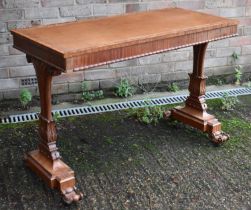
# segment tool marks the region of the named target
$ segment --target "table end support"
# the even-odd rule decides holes
[[[210,140],[215,144],[220,144],[228,140],[230,136],[221,130],[221,124],[214,116],[207,113],[207,105],[205,99],[206,85],[206,81],[207,77],[204,76],[204,68],[203,70],[204,63],[204,59],[208,43],[202,43],[193,47],[194,56],[193,65],[193,73],[189,74],[190,79],[189,88],[190,95],[185,102],[185,107],[177,107],[171,110],[171,117],[182,122],[198,129],[204,132],[208,133]]]
[[[28,56],[27,59],[28,61],[33,63],[37,76],[40,95],[41,112],[39,116],[39,133],[40,139],[38,149],[30,152],[25,156],[25,161],[27,166],[33,170],[37,175],[45,181],[50,188],[54,189],[58,189],[61,193],[64,201],[69,204],[73,202],[77,202],[83,198],[83,194],[77,191],[75,185],[76,181],[75,177],[74,172],[71,168],[62,161],[60,154],[56,145],[57,137],[56,125],[52,118],[51,109],[51,92],[52,76],[60,75],[60,71],[49,66],[45,63],[35,58]]]

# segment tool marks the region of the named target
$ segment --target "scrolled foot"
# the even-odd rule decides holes
[[[171,115],[171,111],[169,110],[163,112],[163,117],[165,120],[170,119]]]
[[[218,132],[213,133],[209,136],[211,136],[211,140],[214,144],[218,145],[223,143],[227,141],[230,137],[231,136],[222,131],[218,131]]]
[[[63,200],[64,202],[68,204],[71,204],[73,202],[77,202],[81,200],[83,198],[83,194],[76,189],[76,187],[71,187],[66,189],[62,192]]]

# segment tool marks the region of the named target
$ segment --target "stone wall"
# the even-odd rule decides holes
[[[32,66],[26,62],[25,55],[19,51],[12,48],[12,38],[8,30],[15,28],[29,27],[35,25],[47,24],[77,20],[132,12],[149,10],[167,7],[181,7],[231,18],[235,18],[240,20],[239,37],[229,39],[215,42],[210,44],[207,52],[205,65],[207,76],[231,73],[235,70],[231,61],[231,55],[234,51],[240,54],[240,58],[239,63],[244,66],[244,71],[251,71],[250,67],[251,63],[251,0],[168,0],[164,1],[158,0],[73,0],[0,0],[0,100],[4,98],[13,98],[18,97],[19,90],[25,87],[31,90],[34,94],[38,94],[37,86],[34,83],[35,74]],[[81,82],[85,80],[89,85],[90,89],[107,88],[114,87],[121,77],[126,77],[134,84],[144,84],[186,79],[187,73],[191,71],[192,67],[192,48],[188,48],[179,50],[127,61],[104,66],[94,69],[72,74],[64,74],[54,79],[53,94],[80,92],[81,88]]]

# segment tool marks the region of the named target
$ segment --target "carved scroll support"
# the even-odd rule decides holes
[[[205,99],[206,85],[206,78],[204,74],[204,59],[208,43],[202,43],[204,44],[195,45],[193,48],[194,55],[193,66],[193,73],[189,74],[190,78],[189,89],[190,94],[185,103],[185,107],[178,107],[174,108],[171,112],[171,116],[176,119],[201,130],[204,132],[208,133],[210,138],[213,143],[217,144],[221,144],[229,139],[229,135],[225,134],[221,129],[221,124],[214,116],[207,113],[207,107]]]
[[[65,202],[70,203],[74,201],[79,201],[83,196],[81,193],[77,192],[75,185],[76,180],[75,179],[74,171],[61,160],[60,154],[56,145],[57,137],[56,126],[51,114],[51,91],[52,77],[60,74],[60,71],[51,67],[39,60],[35,58],[28,56],[27,58],[28,62],[32,62],[36,71],[40,96],[41,112],[39,116],[39,133],[40,139],[38,149],[34,151],[29,152],[26,156],[26,162],[29,167],[40,177],[48,184],[50,188],[54,188],[59,189]]]

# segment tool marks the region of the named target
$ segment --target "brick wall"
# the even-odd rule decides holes
[[[21,87],[28,87],[34,94],[38,94],[37,87],[33,84],[27,85],[22,79],[34,78],[35,74],[32,66],[26,62],[25,55],[19,51],[12,48],[12,38],[9,32],[9,29],[27,27],[35,25],[56,23],[103,16],[168,7],[181,7],[227,17],[239,19],[241,23],[239,29],[240,37],[215,42],[211,43],[207,51],[205,66],[207,76],[216,75],[229,73],[233,72],[233,68],[230,55],[235,51],[241,55],[239,62],[244,66],[245,71],[251,71],[250,67],[251,63],[251,0],[162,0],[54,0],[0,0],[0,99],[17,97]],[[157,83],[161,81],[180,80],[187,78],[187,72],[191,71],[192,67],[192,48],[187,48],[179,50],[127,61],[100,67],[93,70],[89,70],[72,74],[64,74],[54,79],[53,92],[55,94],[80,91],[81,87],[81,82],[85,79],[91,89],[105,88],[109,88],[113,86],[119,81],[121,77],[126,77],[134,84],[138,84]]]

